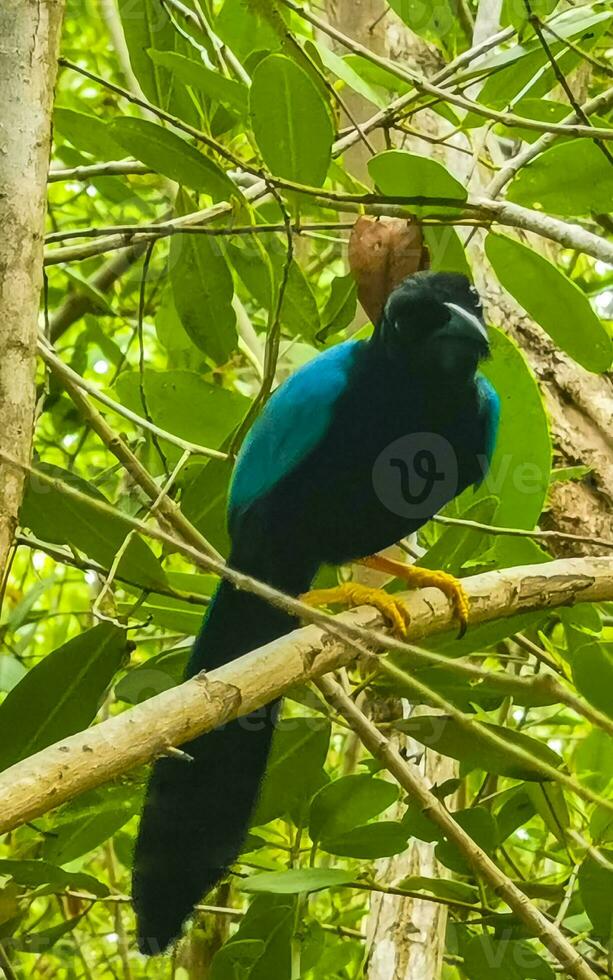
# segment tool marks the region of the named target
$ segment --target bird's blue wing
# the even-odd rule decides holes
[[[478,374],[476,380],[479,399],[479,413],[484,429],[484,439],[487,468],[490,466],[495,448],[500,418],[500,398],[495,388],[483,375]],[[485,476],[486,469],[482,475]]]
[[[346,388],[356,356],[364,342],[348,341],[327,350],[305,365],[276,390],[245,439],[237,460],[232,479],[229,502],[229,521],[231,527],[235,517],[248,506],[267,492],[294,469],[317,445],[327,432],[337,400]]]

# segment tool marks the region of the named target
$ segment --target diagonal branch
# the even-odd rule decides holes
[[[526,926],[532,935],[536,936],[564,968],[568,975],[579,980],[596,980],[596,974],[560,931],[496,865],[459,824],[430,789],[416,766],[402,757],[396,749],[369,720],[335,682],[326,677],[319,680],[317,685],[330,704],[344,717],[366,747],[388,770],[419,805],[424,814],[441,829],[449,840],[453,841],[472,866],[476,874],[486,880],[497,896],[503,899]]]
[[[240,658],[208,675],[204,673],[127,711],[49,747],[0,774],[0,834],[42,814],[82,792],[105,783],[154,758],[172,746],[179,745],[235,717],[246,715],[281,696],[289,687],[305,683],[353,661],[357,654],[349,639],[333,635],[322,625],[325,620],[348,629],[382,627],[381,615],[371,607],[363,607],[333,618],[311,609],[319,624],[305,627]],[[604,557],[567,560],[490,572],[462,580],[471,601],[471,623],[479,624],[530,610],[545,609],[580,601],[609,601],[613,599],[613,560]],[[412,638],[419,639],[449,629],[454,619],[448,600],[434,589],[407,594],[406,601],[412,620]],[[246,586],[246,577],[233,572],[232,577]],[[182,551],[196,555],[195,549],[183,544]],[[266,586],[259,586],[258,592],[275,592]]]

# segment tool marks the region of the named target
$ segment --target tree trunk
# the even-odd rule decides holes
[[[21,462],[29,462],[35,407],[35,360],[39,302],[42,280],[42,255],[47,177],[51,131],[51,114],[64,0],[3,0],[0,9],[0,226],[2,230],[0,241],[0,449]],[[10,552],[22,497],[23,471],[0,464],[0,580],[4,573]]]

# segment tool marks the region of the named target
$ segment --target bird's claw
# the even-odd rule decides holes
[[[458,638],[463,637],[467,630],[469,613],[469,599],[460,581],[450,574],[440,570],[433,570],[394,560],[381,555],[374,555],[360,560],[366,566],[401,579],[411,588],[422,588],[433,587],[442,591],[451,603],[454,615],[459,624]]]
[[[341,605],[353,607],[361,605],[369,605],[379,610],[391,628],[403,638],[407,636],[410,620],[410,615],[404,604],[397,598],[381,589],[354,582],[347,582],[335,587],[326,589],[312,590],[300,596],[300,600],[311,606],[326,606]]]

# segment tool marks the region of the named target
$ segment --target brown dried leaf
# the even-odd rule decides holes
[[[355,222],[350,236],[348,257],[351,271],[357,283],[358,297],[363,308],[374,324],[379,320],[388,296],[403,279],[419,270],[429,268],[429,258],[419,225],[409,219],[361,216]]]

